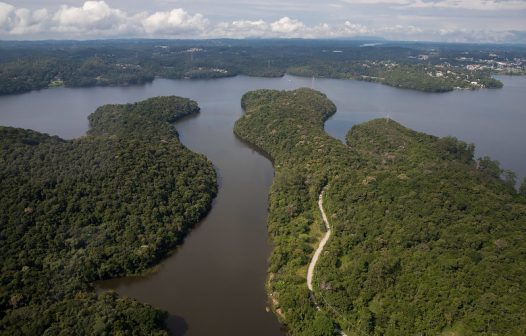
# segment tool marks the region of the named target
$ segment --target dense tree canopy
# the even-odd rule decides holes
[[[152,81],[155,77],[196,79],[228,77],[238,75],[277,77],[288,73],[293,75],[352,79],[378,82],[397,87],[434,92],[450,91],[454,89],[497,88],[502,86],[501,82],[491,77],[492,72],[498,64],[507,64],[519,73],[525,73],[523,62],[517,65],[515,60],[525,58],[526,52],[522,47],[498,46],[500,56],[496,58],[493,48],[465,45],[428,45],[401,43],[366,45],[357,41],[250,40],[246,41],[222,40],[183,41],[163,40],[133,40],[128,41],[92,41],[20,42],[0,41],[0,94],[18,93],[58,86],[75,87],[129,85],[141,84]],[[468,69],[467,64],[476,67]],[[460,61],[469,57],[470,61]]]
[[[526,300],[525,276],[526,258],[525,254],[526,200],[515,194],[514,184],[504,183],[493,174],[481,173],[473,159],[474,148],[450,138],[437,138],[409,130],[392,121],[378,120],[354,127],[347,136],[347,144],[367,160],[363,168],[349,174],[343,173],[332,182],[327,194],[327,206],[337,233],[322,261],[318,281],[325,285],[324,297],[329,305],[345,316],[349,326],[360,326],[368,332],[380,334],[408,334],[416,331],[431,335],[448,331],[459,334],[524,334],[526,330],[526,317],[522,308]]]
[[[526,199],[499,178],[501,171],[497,163],[487,158],[473,160],[474,147],[451,137],[439,138],[412,131],[391,120],[375,120],[355,127],[349,132],[346,145],[328,136],[323,129],[323,121],[335,111],[334,105],[321,93],[306,89],[287,92],[263,90],[248,93],[242,98],[246,113],[236,124],[234,132],[271,156],[274,161],[276,173],[270,196],[269,232],[274,245],[270,261],[268,288],[278,315],[295,335],[331,334],[337,324],[349,335],[377,334],[396,335],[419,334],[434,335],[442,333],[463,334],[525,334],[526,320],[522,307],[526,300],[526,260],[525,255]],[[306,284],[306,268],[324,228],[316,202],[320,191],[326,185],[324,204],[333,232],[315,272],[315,297],[323,309],[317,311],[311,301]]]
[[[112,294],[95,295],[90,284],[96,280],[139,273],[160,260],[183,239],[184,235],[208,210],[216,190],[216,175],[211,163],[204,156],[190,152],[180,143],[176,131],[169,123],[183,116],[200,111],[195,102],[180,97],[157,97],[135,104],[102,106],[89,117],[91,127],[87,136],[69,141],[28,130],[0,126],[0,258],[1,262],[0,293],[0,333],[17,335],[58,334],[163,334],[164,313],[130,299],[121,299]]]

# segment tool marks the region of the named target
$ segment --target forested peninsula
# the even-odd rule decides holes
[[[241,101],[246,114],[235,124],[235,133],[271,157],[275,168],[275,178],[271,188],[268,225],[273,248],[270,260],[267,288],[277,315],[293,335],[333,335],[338,328],[350,335],[384,334],[391,335],[421,334],[426,335],[518,335],[526,333],[526,319],[523,308],[526,297],[526,239],[526,198],[515,191],[513,181],[502,181],[499,165],[487,158],[474,159],[474,147],[451,137],[439,138],[410,130],[391,120],[375,120],[353,127],[344,144],[325,133],[323,123],[337,108],[322,94],[308,88],[292,91],[259,90],[247,93]],[[332,232],[314,272],[314,300],[310,296],[306,282],[307,267],[314,251],[326,229],[317,204],[321,190],[324,190],[323,203]],[[314,301],[318,303],[321,309],[317,311]]]
[[[181,144],[171,123],[184,116],[200,112],[196,102],[181,97],[157,97],[133,104],[102,106],[89,116],[90,128],[86,136],[70,141],[32,131],[0,126],[0,266],[0,335],[167,335],[164,323],[167,314],[132,299],[118,297],[114,292],[95,294],[92,284],[96,280],[141,273],[165,257],[184,237],[187,232],[208,210],[217,191],[215,171],[210,161],[203,156],[190,151]]]

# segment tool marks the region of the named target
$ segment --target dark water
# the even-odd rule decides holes
[[[219,173],[220,189],[211,212],[189,235],[182,246],[152,274],[142,277],[116,279],[103,282],[101,287],[116,289],[121,295],[133,297],[170,312],[169,327],[178,334],[195,335],[280,335],[280,327],[274,315],[264,310],[268,304],[264,290],[267,260],[270,250],[266,232],[267,195],[273,174],[270,162],[236,139],[232,132],[234,122],[241,116],[240,99],[244,92],[259,88],[290,89],[303,86],[311,86],[326,93],[338,106],[338,113],[326,123],[328,133],[341,139],[352,125],[372,118],[389,116],[412,128],[437,135],[452,135],[477,144],[477,155],[488,155],[499,160],[504,168],[515,170],[521,177],[526,175],[526,77],[504,77],[505,88],[501,90],[467,91],[442,94],[429,94],[397,89],[370,83],[336,80],[312,80],[288,76],[284,78],[272,79],[240,77],[216,80],[178,81],[159,79],[147,86],[120,88],[53,89],[12,96],[0,97],[0,124],[34,129],[67,138],[81,137],[88,129],[87,116],[102,104],[132,102],[159,95],[178,95],[195,99],[199,104],[202,112],[197,116],[188,118],[176,124],[183,143],[192,150],[205,154],[211,159]]]

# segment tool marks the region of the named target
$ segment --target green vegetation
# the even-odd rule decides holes
[[[380,83],[395,87],[410,89],[427,92],[445,92],[457,89],[502,88],[503,84],[498,80],[492,78],[490,72],[474,71],[469,71],[462,69],[449,66],[435,66],[427,64],[401,64],[391,61],[377,61],[362,60],[364,61],[345,62],[347,61],[320,63],[320,64],[289,68],[287,72],[294,75],[348,79],[354,79]]]
[[[476,72],[457,69],[450,67],[436,67],[420,65],[420,66],[395,65],[387,68],[385,71],[380,71],[378,75],[380,82],[391,86],[429,92],[445,92],[450,91],[456,88],[461,89],[494,88],[502,88],[503,84],[499,80],[492,78],[490,72]]]
[[[479,170],[473,156],[474,148],[451,138],[437,138],[409,130],[396,123],[377,120],[353,128],[347,137],[347,144],[367,160],[363,168],[333,181],[328,193],[327,209],[333,216],[333,224],[337,233],[323,259],[318,281],[332,288],[323,294],[327,303],[345,317],[349,325],[355,325],[366,331],[382,334],[407,334],[416,331],[432,334],[447,332],[466,335],[473,334],[525,334],[526,321],[522,306],[526,300],[524,277],[526,264],[524,239],[526,219],[526,200],[515,194],[515,183],[499,180],[497,175]]]
[[[487,158],[473,160],[474,147],[451,137],[439,138],[412,131],[393,121],[382,119],[356,126],[348,133],[347,146],[328,136],[323,129],[323,121],[335,111],[334,105],[321,93],[306,89],[287,92],[263,90],[248,93],[242,98],[246,113],[235,125],[236,134],[268,153],[274,161],[276,173],[270,196],[269,232],[274,246],[270,261],[268,288],[278,316],[295,335],[331,335],[337,325],[349,335],[376,334],[380,335],[437,334],[465,335],[478,334],[521,335],[526,332],[526,318],[522,307],[526,299],[526,260],[525,256],[526,198],[499,177],[502,172],[497,163]],[[317,311],[310,299],[306,284],[306,268],[324,228],[316,203],[319,193],[326,184],[324,203],[333,233],[318,263],[314,278],[315,296],[323,309]]]
[[[498,46],[499,57],[491,46],[449,45],[433,45],[386,42],[371,46],[359,41],[283,40],[252,40],[246,41],[224,40],[181,41],[165,40],[130,40],[124,41],[98,41],[20,42],[0,41],[0,94],[18,93],[58,86],[75,87],[143,84],[151,81],[156,77],[183,79],[219,78],[240,75],[271,77],[280,77],[287,73],[296,75],[373,81],[397,87],[432,92],[440,92],[458,89],[500,88],[503,84],[490,75],[516,70],[516,73],[525,73],[526,50],[519,46]]]
[[[280,320],[286,324],[293,335],[332,335],[334,324],[332,317],[324,310],[318,312],[312,303],[306,283],[307,266],[324,226],[322,222],[317,203],[319,193],[327,181],[334,163],[348,161],[348,150],[343,144],[327,135],[323,129],[323,121],[336,111],[335,105],[322,94],[308,89],[301,89],[289,92],[265,90],[250,92],[243,97],[242,104],[246,113],[235,125],[235,133],[243,139],[258,147],[273,159],[275,168],[275,178],[270,192],[269,233],[274,247],[270,259],[268,290],[274,302],[274,307]]]
[[[142,84],[153,81],[154,76],[146,72],[136,65],[125,65],[117,64],[105,58],[95,56],[77,60],[62,56],[49,57],[45,56],[39,57],[32,56],[0,64],[0,94],[8,94],[19,93],[59,86],[76,87],[101,86],[119,86]]]
[[[526,196],[526,178],[524,178],[519,188],[519,194],[524,195],[522,196]]]
[[[180,97],[157,97],[135,104],[102,106],[89,117],[91,127],[87,136],[69,141],[28,130],[0,126],[0,225],[0,256],[1,264],[0,291],[0,333],[7,335],[44,335],[96,334],[127,335],[166,334],[164,327],[165,314],[147,305],[109,293],[98,295],[93,292],[92,282],[113,277],[140,273],[160,260],[182,240],[186,233],[208,210],[216,190],[216,175],[211,163],[203,156],[191,152],[180,143],[176,131],[169,123],[200,110],[195,102]]]

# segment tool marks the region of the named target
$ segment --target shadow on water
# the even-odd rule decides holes
[[[166,321],[166,324],[168,328],[174,336],[184,336],[187,334],[188,330],[188,324],[185,319],[179,316],[175,315],[169,315]]]

